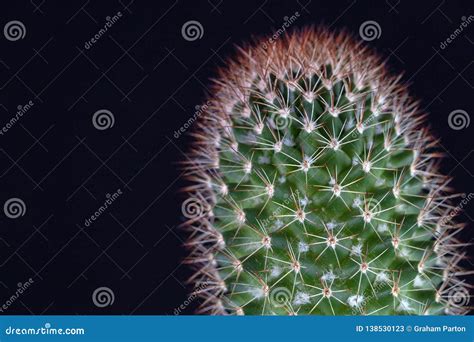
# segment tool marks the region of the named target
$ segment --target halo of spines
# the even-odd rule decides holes
[[[243,265],[227,248],[224,236],[216,227],[214,209],[220,198],[227,196],[229,189],[223,178],[220,153],[228,152],[236,155],[242,170],[249,173],[255,172],[251,158],[240,153],[239,144],[233,132],[234,124],[233,117],[238,116],[258,136],[259,130],[270,125],[258,108],[252,107],[252,97],[264,102],[278,102],[276,116],[285,118],[292,115],[286,109],[291,107],[286,98],[278,94],[277,80],[284,82],[289,89],[295,89],[302,93],[305,100],[310,103],[317,97],[319,89],[330,89],[334,84],[342,82],[346,96],[354,103],[363,96],[371,94],[370,111],[376,116],[390,113],[393,117],[393,126],[384,131],[384,147],[388,154],[394,151],[409,149],[414,153],[409,172],[411,176],[421,180],[427,194],[425,202],[418,215],[418,225],[428,232],[434,241],[433,250],[425,253],[417,266],[443,268],[442,281],[436,291],[436,301],[443,304],[444,311],[434,313],[465,314],[469,308],[452,305],[449,297],[452,288],[461,285],[467,286],[461,278],[468,273],[459,265],[465,255],[459,251],[463,245],[455,236],[465,226],[445,218],[453,209],[452,198],[456,197],[448,186],[450,178],[440,174],[438,170],[441,155],[436,149],[437,141],[425,126],[426,114],[422,113],[417,102],[410,97],[400,76],[391,76],[381,58],[361,42],[344,32],[335,34],[321,28],[310,27],[290,33],[269,44],[265,44],[263,39],[240,47],[235,57],[222,68],[213,83],[211,94],[205,109],[192,133],[193,141],[188,160],[184,164],[188,179],[192,184],[183,189],[187,197],[198,199],[203,213],[186,221],[182,226],[189,231],[189,238],[186,243],[189,253],[186,263],[195,271],[189,282],[195,290],[194,294],[202,299],[198,313],[209,314],[243,314],[244,310],[227,296],[228,286],[220,273],[216,253],[223,253],[236,270]],[[364,116],[365,111],[352,108],[355,128],[361,133],[371,125]],[[299,124],[309,132],[317,126],[317,119],[306,115]],[[273,141],[259,141],[262,148],[276,150],[282,137],[278,137]],[[339,108],[331,101],[327,106],[325,113],[337,117],[344,108]],[[300,84],[309,75],[318,75],[318,84]],[[398,282],[395,277],[390,282],[393,294],[397,294]],[[347,299],[357,306],[358,296]],[[400,190],[394,185],[392,194],[396,197]],[[364,170],[370,172],[371,164],[366,162]],[[293,308],[289,307],[287,313],[295,314]],[[428,312],[428,307],[417,313],[422,314]]]

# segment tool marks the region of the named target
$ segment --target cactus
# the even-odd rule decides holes
[[[187,198],[183,205],[189,237],[186,244],[191,252],[186,260],[195,270],[190,280],[202,302],[198,312],[207,314],[285,315],[436,314],[463,314],[468,309],[458,302],[459,293],[464,294],[461,244],[455,236],[464,226],[445,218],[454,208],[451,202],[454,195],[448,185],[450,179],[438,172],[441,155],[436,149],[437,142],[423,123],[425,118],[398,77],[390,75],[381,59],[368,48],[345,32],[334,34],[322,29],[308,28],[295,31],[268,44],[268,40],[260,40],[240,48],[237,56],[220,71],[203,114],[192,134],[194,141],[185,166],[190,184],[184,190]]]

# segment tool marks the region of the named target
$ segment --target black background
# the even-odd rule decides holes
[[[381,26],[380,38],[367,43],[386,56],[393,73],[405,72],[404,80],[410,83],[411,92],[429,113],[429,123],[441,141],[441,150],[447,154],[444,171],[454,177],[453,186],[458,192],[473,193],[473,124],[461,130],[452,130],[448,124],[448,114],[459,109],[474,114],[472,103],[474,79],[473,66],[474,22],[443,50],[440,45],[473,11],[472,1],[323,1],[309,0],[287,1],[140,1],[120,0],[85,1],[25,1],[2,1],[0,8],[0,28],[13,19],[21,21],[26,26],[26,37],[17,41],[9,41],[0,34],[0,126],[5,125],[15,114],[17,106],[33,101],[35,105],[0,138],[0,204],[14,197],[21,198],[26,206],[25,216],[11,220],[0,211],[0,305],[16,291],[17,285],[33,278],[34,284],[4,312],[15,314],[169,314],[187,299],[185,280],[189,273],[181,261],[185,254],[181,245],[184,237],[177,227],[181,216],[181,198],[176,194],[183,181],[176,162],[182,159],[189,141],[187,137],[174,138],[173,134],[194,114],[196,105],[202,103],[211,77],[238,44],[255,35],[269,34],[283,25],[285,18],[299,12],[300,16],[292,27],[321,23],[334,30],[346,28],[357,36],[362,23],[372,19]],[[115,303],[104,308],[95,307],[91,298],[93,291],[100,286],[110,287],[115,295]],[[92,124],[92,115],[99,109],[111,110],[115,119],[114,127],[98,131]],[[83,222],[101,206],[107,196],[120,188],[123,193],[91,226],[85,227]],[[204,30],[202,38],[194,41],[184,40],[180,28],[189,20],[199,20]],[[119,10],[124,15],[89,50],[83,46]],[[470,240],[474,205],[469,202],[461,219],[469,223],[463,239]],[[191,313],[193,302],[185,312]]]

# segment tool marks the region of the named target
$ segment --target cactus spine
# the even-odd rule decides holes
[[[458,264],[463,258],[456,235],[463,226],[444,218],[452,209],[449,179],[437,172],[441,154],[436,151],[436,141],[423,124],[424,117],[398,77],[390,75],[379,57],[346,33],[333,34],[321,29],[308,28],[288,35],[269,45],[258,42],[243,47],[217,78],[205,112],[193,134],[195,140],[186,167],[191,184],[185,190],[188,198],[185,204],[194,206],[185,225],[190,231],[188,261],[196,271],[190,280],[202,300],[200,313],[265,315],[300,314],[340,315],[359,314],[461,314],[468,310],[452,301],[453,291],[462,285],[463,270]]]

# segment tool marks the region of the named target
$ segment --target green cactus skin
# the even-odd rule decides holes
[[[202,300],[199,313],[209,314],[286,315],[337,315],[464,314],[467,308],[451,300],[455,290],[463,289],[460,244],[454,236],[464,227],[444,218],[452,209],[449,179],[436,171],[441,155],[436,150],[436,142],[423,125],[423,116],[397,77],[391,76],[378,56],[346,33],[332,34],[324,30],[311,28],[292,33],[271,44],[263,44],[264,40],[241,48],[238,56],[221,71],[198,127],[192,134],[195,139],[186,168],[192,185],[186,188],[187,204],[194,204],[194,212],[185,224],[190,232],[188,262],[197,270],[190,280]]]

